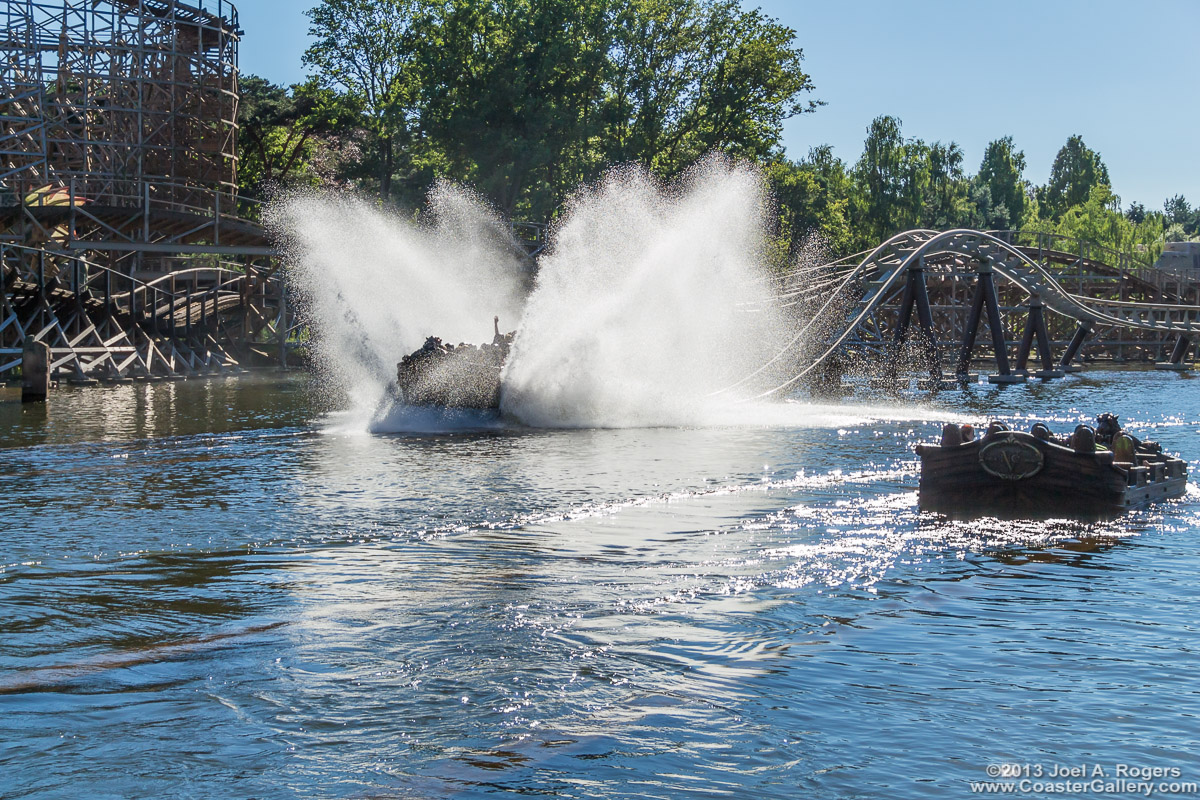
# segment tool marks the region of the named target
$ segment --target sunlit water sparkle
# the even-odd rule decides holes
[[[20,407],[11,391],[0,405],[0,520],[0,797],[99,797],[462,798],[520,793],[568,797],[957,797],[993,763],[1121,763],[1190,769],[1200,738],[1200,694],[1193,679],[1200,613],[1197,494],[1108,522],[954,522],[916,511],[914,442],[934,438],[944,418],[1046,421],[1059,430],[1110,408],[1193,463],[1200,457],[1200,408],[1192,380],[1159,373],[1105,372],[1023,387],[978,387],[929,399],[850,398],[843,404],[790,403],[711,426],[541,431],[506,423],[449,433],[366,434],[351,413],[327,411],[302,378],[264,377],[59,391],[46,411]]]

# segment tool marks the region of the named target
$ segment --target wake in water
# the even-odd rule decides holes
[[[769,201],[763,176],[752,168],[711,157],[673,185],[664,185],[637,168],[618,169],[571,200],[539,262],[536,283],[527,298],[523,291],[527,277],[505,225],[477,197],[461,189],[439,184],[430,197],[430,221],[422,224],[380,212],[362,200],[301,194],[278,203],[269,218],[288,245],[293,280],[305,298],[324,373],[349,394],[364,416],[378,405],[399,359],[433,334],[452,342],[490,342],[492,315],[500,314],[505,328],[517,327],[517,336],[503,374],[502,410],[505,417],[523,425],[550,427],[619,427],[753,422],[753,411],[724,389],[767,362],[787,338],[787,322],[771,302],[764,257]],[[484,414],[434,415],[398,409],[373,419],[372,430],[443,429],[486,427],[494,422]]]

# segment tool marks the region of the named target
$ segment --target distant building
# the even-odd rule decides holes
[[[1158,269],[1169,272],[1194,278],[1200,278],[1200,241],[1191,241],[1187,242],[1174,242],[1166,243],[1163,252],[1154,266]]]

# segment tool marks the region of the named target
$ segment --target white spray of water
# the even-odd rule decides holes
[[[762,177],[753,169],[713,158],[696,167],[675,186],[664,187],[638,169],[615,170],[596,187],[579,192],[554,232],[551,251],[540,259],[537,286],[529,299],[503,379],[502,410],[526,424],[540,426],[591,426],[620,427],[728,422],[732,396],[713,393],[746,375],[770,358],[783,333],[783,320],[771,312],[763,269],[767,196]]]
[[[473,193],[441,184],[431,195],[426,223],[383,212],[368,200],[335,195],[293,195],[273,205],[268,219],[287,247],[290,277],[305,299],[322,372],[354,400],[354,409],[340,417],[339,430],[456,430],[504,424],[488,414],[401,408],[375,415],[398,360],[433,334],[454,342],[490,341],[493,314],[500,314],[504,330],[519,329],[504,375],[503,411],[525,425],[557,427],[622,427],[668,425],[824,425],[847,420],[850,409],[791,403],[747,403],[731,392],[719,392],[767,363],[790,338],[789,325],[773,307],[763,264],[769,201],[761,175],[751,168],[712,158],[669,187],[634,169],[619,170],[574,197],[555,231],[531,296],[525,299],[529,278],[504,225]]]
[[[268,208],[268,223],[284,243],[290,279],[304,297],[304,314],[314,332],[318,361],[327,377],[348,393],[357,408],[367,412],[376,406],[401,356],[417,348],[431,334],[453,343],[491,341],[494,314],[511,330],[520,318],[527,278],[506,225],[471,192],[441,183],[430,193],[428,219],[424,223],[384,212],[365,198],[319,194],[292,194]]]

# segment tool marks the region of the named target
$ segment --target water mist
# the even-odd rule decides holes
[[[538,426],[631,426],[701,424],[717,421],[737,398],[720,391],[771,358],[784,330],[783,320],[770,310],[769,292],[763,271],[767,194],[759,172],[713,157],[694,168],[674,186],[664,186],[639,169],[627,168],[612,172],[596,186],[578,192],[554,231],[550,251],[540,259],[536,288],[529,299],[503,379],[503,412],[526,424]]]
[[[364,198],[298,193],[273,204],[268,220],[287,246],[290,279],[303,297],[322,373],[349,394],[361,419],[373,415],[401,356],[416,349],[431,334],[453,343],[491,341],[493,315],[500,315],[503,329],[519,331],[503,374],[502,409],[505,418],[535,427],[621,427],[745,422],[746,410],[734,392],[722,392],[774,356],[787,327],[773,307],[763,265],[768,198],[763,178],[754,168],[711,157],[668,186],[635,168],[620,168],[572,197],[540,261],[535,286],[526,298],[530,278],[503,222],[471,192],[443,184],[433,190],[425,223],[383,212]],[[488,423],[483,415],[400,408],[365,424],[373,430],[442,429]]]
[[[317,359],[322,375],[347,393],[361,415],[373,411],[395,373],[396,362],[433,334],[453,343],[491,341],[495,314],[509,330],[517,326],[529,277],[505,223],[471,192],[442,183],[431,190],[426,217],[421,222],[383,211],[369,199],[344,195],[295,193],[273,203],[268,212],[268,223],[285,245],[290,281],[302,297],[302,312],[313,330]]]

